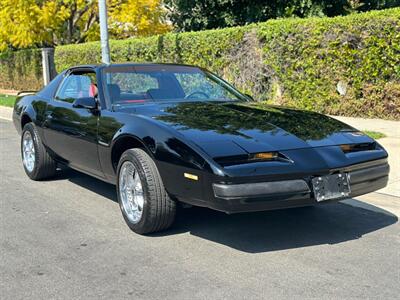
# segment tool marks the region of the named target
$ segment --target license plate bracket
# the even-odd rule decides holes
[[[350,189],[349,177],[348,173],[338,173],[329,175],[316,177],[312,178],[312,184],[315,198],[317,202],[329,200],[347,198],[350,194],[351,190]]]

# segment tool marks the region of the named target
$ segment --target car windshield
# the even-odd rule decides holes
[[[114,107],[136,104],[144,104],[148,102],[179,102],[206,101],[247,101],[246,97],[224,81],[213,74],[196,67],[160,65],[156,66],[152,65],[146,66],[112,66],[104,69],[105,91]]]

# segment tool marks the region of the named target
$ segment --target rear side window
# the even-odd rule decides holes
[[[71,103],[75,101],[76,99],[91,96],[91,85],[96,84],[95,79],[95,73],[85,73],[83,74],[72,74],[67,77],[62,83],[57,92],[55,98],[57,100]]]
[[[46,99],[50,99],[53,98],[58,86],[59,86],[64,77],[64,72],[59,74],[51,81],[51,82],[40,91],[39,90],[38,95]]]

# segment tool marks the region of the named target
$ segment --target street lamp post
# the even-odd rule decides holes
[[[99,10],[100,32],[101,46],[102,58],[102,62],[105,64],[110,64],[110,55],[109,44],[107,15],[107,11],[106,0],[99,0]]]

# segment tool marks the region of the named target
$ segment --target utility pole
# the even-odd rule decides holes
[[[102,58],[102,62],[105,64],[110,64],[110,54],[109,45],[108,28],[107,15],[107,11],[106,0],[98,0],[99,4],[99,12],[100,30],[101,46]]]

